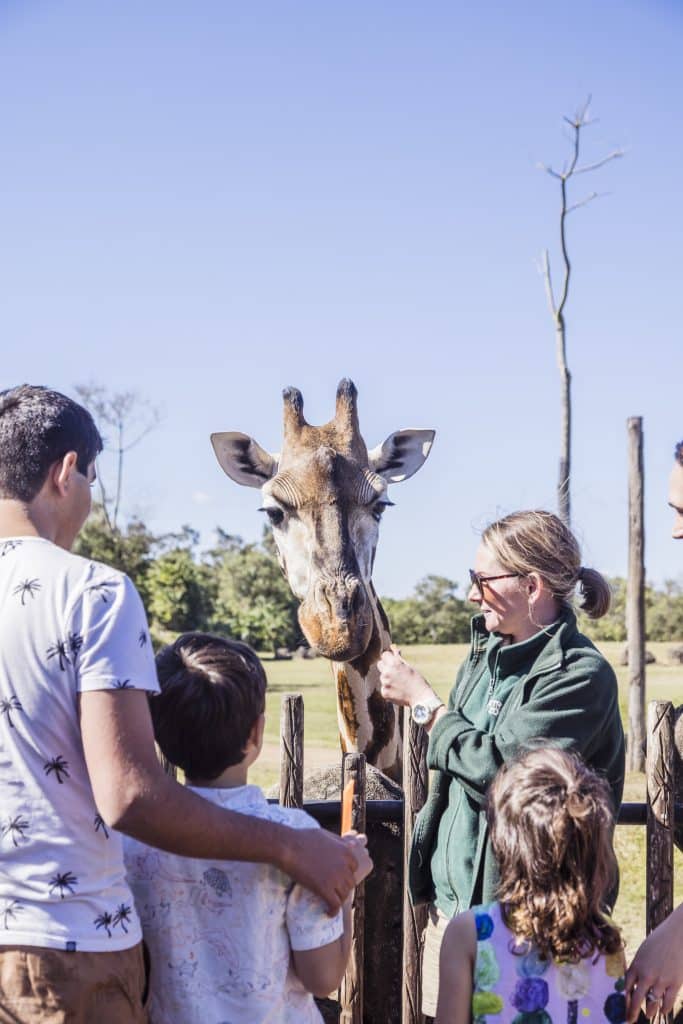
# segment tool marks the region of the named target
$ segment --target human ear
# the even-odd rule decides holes
[[[68,492],[72,476],[77,471],[78,454],[74,451],[69,451],[61,459],[56,461],[51,468],[50,473],[51,479],[59,494],[63,496]]]
[[[543,583],[538,573],[532,572],[527,575],[526,578],[525,589],[530,603],[534,603],[540,597],[543,585]]]

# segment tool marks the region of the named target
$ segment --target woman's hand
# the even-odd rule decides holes
[[[398,647],[391,645],[391,649],[384,652],[377,663],[380,674],[381,693],[384,698],[396,704],[410,707],[435,695],[433,690],[422,676],[401,657]]]
[[[627,999],[627,1022],[636,1021],[641,1005],[646,1017],[653,1017],[657,1011],[668,1015],[672,1010],[676,996],[683,983],[683,905],[681,905],[652,932],[640,946],[627,972],[625,984]]]

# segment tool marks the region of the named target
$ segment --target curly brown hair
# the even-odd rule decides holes
[[[578,755],[555,748],[540,748],[526,752],[516,760],[502,765],[489,790],[487,809],[492,844],[501,875],[497,894],[506,924],[518,939],[532,943],[543,957],[575,962],[594,952],[613,954],[624,948],[620,933],[606,915],[606,897],[617,876],[617,863],[612,844],[614,817],[609,785],[584,764]]]

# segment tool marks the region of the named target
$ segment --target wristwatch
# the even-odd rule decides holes
[[[433,696],[412,706],[411,711],[412,720],[418,725],[425,726],[430,723],[437,709],[443,706],[443,702],[438,696]]]

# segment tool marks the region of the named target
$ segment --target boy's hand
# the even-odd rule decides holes
[[[354,881],[356,886],[360,884],[373,870],[373,862],[367,849],[367,836],[364,834],[360,834],[353,830],[344,833],[343,841],[351,847],[356,857],[357,863],[357,867],[354,873]]]
[[[285,852],[280,859],[282,869],[297,882],[316,893],[326,905],[330,916],[337,913],[355,886],[355,873],[358,868],[358,860],[360,847],[322,829],[311,829],[299,830],[287,829],[288,834]]]

